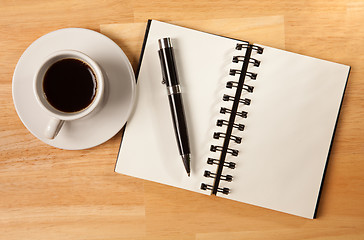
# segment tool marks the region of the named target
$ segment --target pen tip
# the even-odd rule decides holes
[[[188,173],[188,177],[190,177],[190,173]]]
[[[184,165],[187,173],[190,178],[190,154],[183,154],[185,155],[181,155],[183,162]]]

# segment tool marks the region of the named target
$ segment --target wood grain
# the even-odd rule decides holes
[[[106,239],[178,239],[232,239],[364,239],[364,102],[364,8],[364,1],[267,1],[206,1],[169,1],[165,0],[155,1],[94,0],[90,1],[70,0],[43,1],[37,0],[0,0],[0,181],[0,239]],[[114,173],[114,167],[121,137],[121,132],[105,143],[92,149],[76,151],[60,150],[42,143],[27,130],[17,116],[12,100],[11,87],[14,68],[23,51],[36,39],[53,30],[69,27],[89,28],[103,33],[115,41],[125,52],[136,70],[146,22],[150,18],[165,21],[200,30],[259,43],[352,66],[351,72],[328,167],[317,219],[309,220],[241,203],[194,193]]]

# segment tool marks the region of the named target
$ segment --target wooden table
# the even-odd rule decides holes
[[[257,1],[164,1],[80,1],[76,0],[32,1],[0,0],[0,107],[1,111],[0,126],[0,239],[139,239],[364,239],[364,25],[364,1]],[[314,221],[249,205],[194,193],[114,173],[114,166],[121,138],[121,133],[101,145],[91,149],[75,151],[61,150],[47,145],[36,138],[25,128],[16,113],[12,99],[12,75],[17,62],[22,53],[34,40],[53,30],[69,27],[83,27],[102,32],[119,44],[125,52],[136,70],[145,24],[148,18],[177,23],[184,26],[268,45],[311,56],[350,65],[352,69],[337,129],[317,217]]]

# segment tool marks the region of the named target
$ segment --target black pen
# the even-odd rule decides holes
[[[160,59],[163,78],[163,82],[162,83],[166,84],[169,102],[174,125],[175,133],[180,154],[182,158],[187,173],[190,177],[190,150],[188,134],[186,120],[183,106],[181,93],[177,71],[174,56],[173,49],[170,38],[164,38],[158,40],[160,50],[158,51]]]

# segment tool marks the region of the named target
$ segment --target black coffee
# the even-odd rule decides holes
[[[49,68],[45,74],[43,84],[43,90],[48,101],[54,108],[67,113],[77,112],[84,109],[92,103],[96,93],[97,85],[95,75],[91,68],[81,60],[69,58],[71,59],[63,59],[55,63]]]

